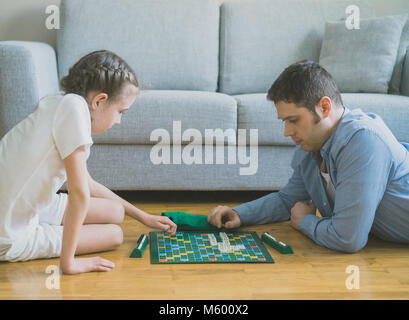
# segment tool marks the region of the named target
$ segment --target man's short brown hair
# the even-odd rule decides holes
[[[275,103],[282,101],[305,107],[315,114],[315,107],[322,97],[326,96],[330,98],[333,103],[335,108],[342,108],[343,104],[340,92],[332,76],[321,66],[317,63],[312,61],[304,60],[293,64],[286,68],[280,75],[268,91],[267,98]]]

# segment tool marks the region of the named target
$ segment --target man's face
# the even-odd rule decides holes
[[[301,148],[306,151],[316,151],[320,150],[322,146],[328,138],[321,120],[320,116],[314,115],[305,107],[298,107],[293,103],[288,103],[280,101],[275,104],[277,110],[278,118],[284,121],[285,125],[284,136],[290,136],[296,145],[301,145]]]

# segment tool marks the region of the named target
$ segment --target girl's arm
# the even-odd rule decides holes
[[[167,217],[161,216],[152,215],[145,212],[139,209],[110,190],[103,185],[95,181],[88,173],[88,182],[91,196],[94,197],[109,199],[114,200],[120,202],[124,206],[126,214],[133,218],[150,227],[155,228],[166,231],[171,234],[175,233],[177,228],[176,224]]]
[[[88,211],[90,196],[90,190],[88,185],[85,146],[81,146],[64,159],[64,163],[67,175],[68,201],[65,214],[66,218],[64,223],[62,245],[60,260],[60,267],[63,273],[71,274],[101,270],[101,263],[108,263],[98,258],[76,259],[74,257],[78,244],[78,240],[81,227]]]

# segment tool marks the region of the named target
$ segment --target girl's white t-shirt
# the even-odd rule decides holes
[[[39,232],[36,228],[40,228],[38,212],[47,207],[55,194],[66,181],[66,173],[63,160],[79,147],[85,145],[88,159],[92,142],[91,133],[91,119],[87,103],[83,97],[75,94],[66,94],[46,97],[40,101],[37,109],[30,115],[18,124],[3,137],[0,142],[0,256],[7,254],[10,260],[18,256],[24,256],[24,251],[31,250],[42,244],[32,237]]]

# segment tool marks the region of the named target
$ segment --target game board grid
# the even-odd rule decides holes
[[[252,231],[238,232],[226,232],[231,245],[244,245],[246,248],[230,253],[223,253],[211,246],[208,234],[213,234],[218,242],[222,242],[219,232],[200,232],[191,231],[187,232],[177,232],[175,235],[171,236],[163,232],[150,232],[150,240],[151,264],[206,263],[274,263],[274,261],[260,240],[256,232]]]

